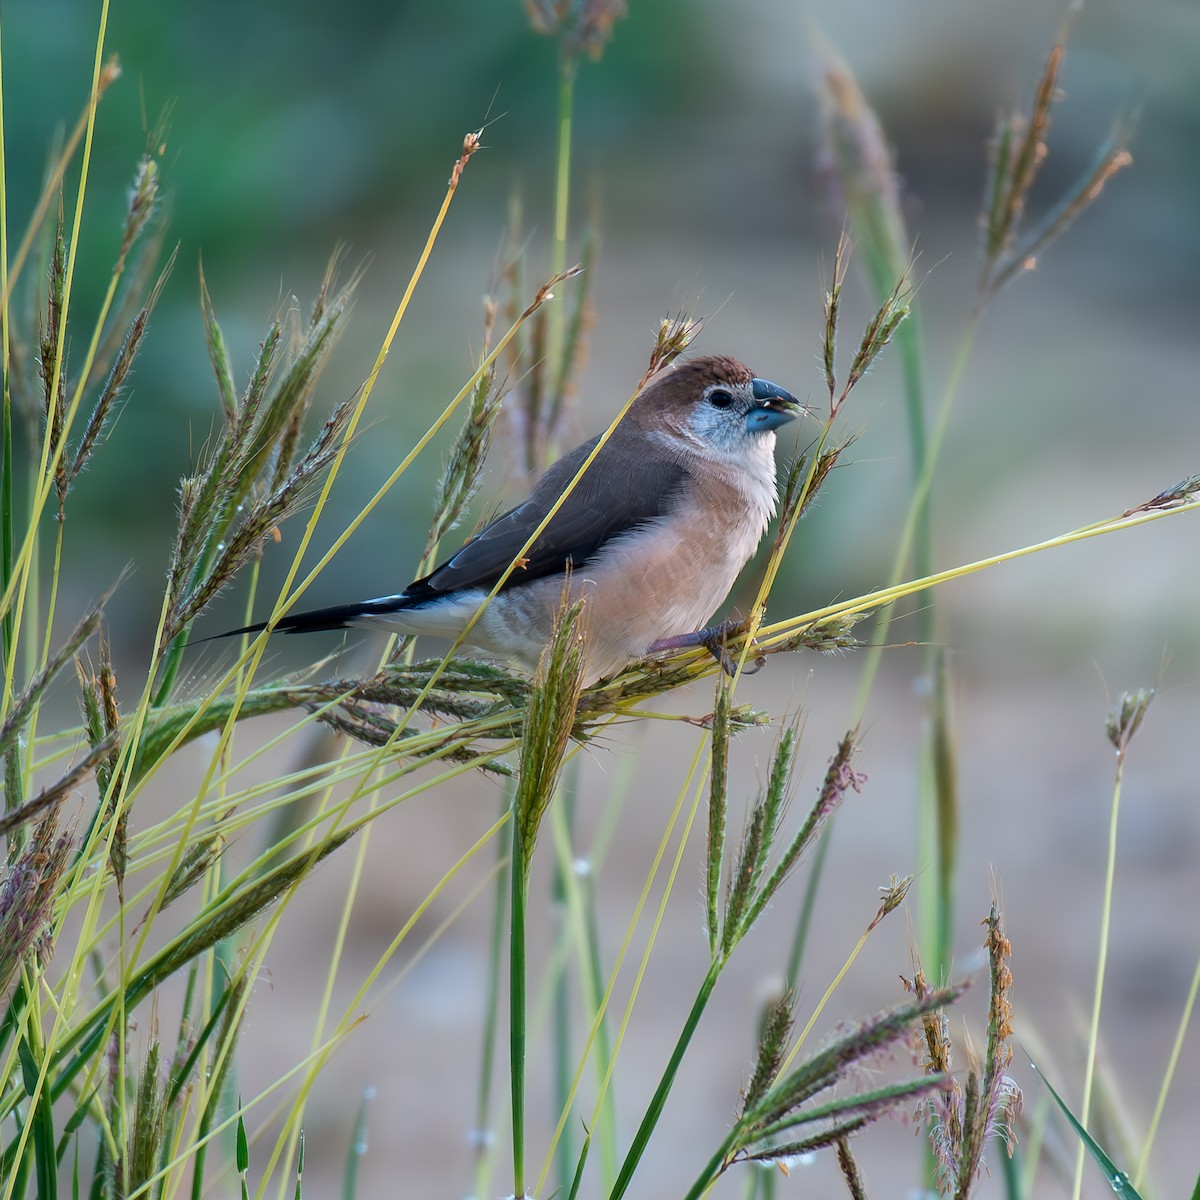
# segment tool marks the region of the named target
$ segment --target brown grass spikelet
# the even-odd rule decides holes
[[[627,5],[625,0],[535,0],[525,0],[525,10],[534,31],[547,36],[559,37],[562,54],[568,58],[576,58],[582,53],[595,62],[600,58],[606,44],[611,40],[616,22],[627,14]]]
[[[1149,688],[1123,692],[1106,719],[1106,735],[1119,756],[1124,756],[1130,742],[1138,730],[1155,696],[1155,689]]]
[[[1159,511],[1175,508],[1198,502],[1197,498],[1200,494],[1200,474],[1195,474],[1187,477],[1154,497],[1123,512],[1122,517],[1127,518],[1144,512]]]
[[[35,951],[45,956],[53,949],[49,934],[50,921],[60,879],[70,863],[73,840],[69,834],[59,832],[57,817],[52,813],[37,825],[30,839],[0,880],[0,997],[7,997],[13,978],[28,954]]]
[[[1013,1022],[1010,995],[1013,981],[1009,963],[1012,951],[996,904],[982,923],[987,930],[984,943],[989,962],[989,1000],[987,1042],[982,1062],[971,1062],[964,1082],[953,1074],[951,1045],[946,1020],[941,1014],[927,1014],[922,1021],[923,1056],[927,1072],[948,1079],[949,1087],[922,1100],[917,1113],[927,1122],[935,1162],[939,1192],[964,1200],[983,1165],[987,1144],[999,1136],[1010,1155],[1016,1143],[1012,1125],[1023,1103],[1019,1088],[1007,1073],[1012,1057]],[[912,980],[902,980],[907,991],[920,998],[929,992],[923,972],[917,967]]]
[[[482,147],[482,128],[464,135],[461,155],[454,163],[451,175],[448,181],[448,187],[452,191],[457,188],[464,170],[471,157]]]
[[[1133,163],[1125,144],[1126,132],[1119,124],[1101,146],[1090,169],[1066,190],[1034,229],[1022,237],[1021,228],[1030,193],[1043,163],[1048,156],[1052,106],[1059,97],[1057,83],[1065,55],[1066,25],[1048,56],[1035,90],[1028,117],[1016,111],[999,119],[990,149],[990,169],[980,221],[982,232],[982,269],[978,294],[986,301],[1017,274],[1035,269],[1040,253],[1098,198],[1108,180]]]

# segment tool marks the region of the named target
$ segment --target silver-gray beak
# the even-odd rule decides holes
[[[805,410],[803,405],[789,392],[766,380],[755,378],[751,381],[753,397],[760,403],[747,413],[745,423],[747,432],[760,433],[773,430],[790,421]]]

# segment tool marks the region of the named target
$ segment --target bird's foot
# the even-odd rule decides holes
[[[728,639],[731,634],[744,631],[743,622],[729,620],[700,630],[659,640],[650,645],[648,654],[685,649],[699,646],[708,650],[718,662],[728,676],[736,676],[738,668],[738,659],[730,655],[727,648]],[[749,663],[743,668],[743,674],[754,674],[765,665],[765,657],[755,656],[752,667]]]

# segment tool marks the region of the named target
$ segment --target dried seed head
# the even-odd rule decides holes
[[[27,955],[34,950],[47,956],[53,947],[49,939],[49,924],[60,880],[70,861],[73,842],[71,835],[58,833],[56,816],[51,814],[36,827],[31,838],[0,882],[0,996],[5,996],[16,972]]]
[[[451,190],[456,189],[466,165],[470,159],[481,147],[482,128],[464,136],[461,156],[455,162],[448,185]]]
[[[612,39],[615,22],[625,16],[628,9],[624,0],[525,0],[525,10],[535,32],[545,35],[559,37],[562,54],[569,60],[585,54],[594,61],[599,59],[607,42]]]
[[[885,293],[904,270],[909,257],[909,241],[902,212],[898,182],[880,121],[868,104],[848,66],[823,39],[818,44],[817,67],[820,117],[821,165],[840,195],[852,234],[865,257],[865,266],[877,293]]]
[[[150,154],[146,154],[139,162],[131,189],[119,257],[122,261],[152,215],[159,188],[159,172],[157,162]]]
[[[1123,756],[1132,738],[1136,733],[1155,695],[1155,689],[1150,688],[1129,692],[1123,692],[1119,698],[1118,702],[1110,712],[1106,721],[1106,734],[1119,756]]]
[[[1122,516],[1127,518],[1139,513],[1170,509],[1196,502],[1196,498],[1200,493],[1200,475],[1191,475],[1170,488],[1160,493],[1151,499],[1125,511]]]

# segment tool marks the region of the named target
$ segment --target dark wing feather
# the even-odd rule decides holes
[[[608,540],[670,512],[687,478],[684,467],[666,458],[647,460],[644,453],[633,457],[618,439],[623,431],[618,429],[506,581],[506,587],[583,566]],[[600,438],[596,437],[576,448],[551,466],[524,503],[494,519],[477,536],[427,576],[409,585],[403,596],[416,604],[460,588],[482,587],[490,589],[518,555],[527,540],[569,484]]]

